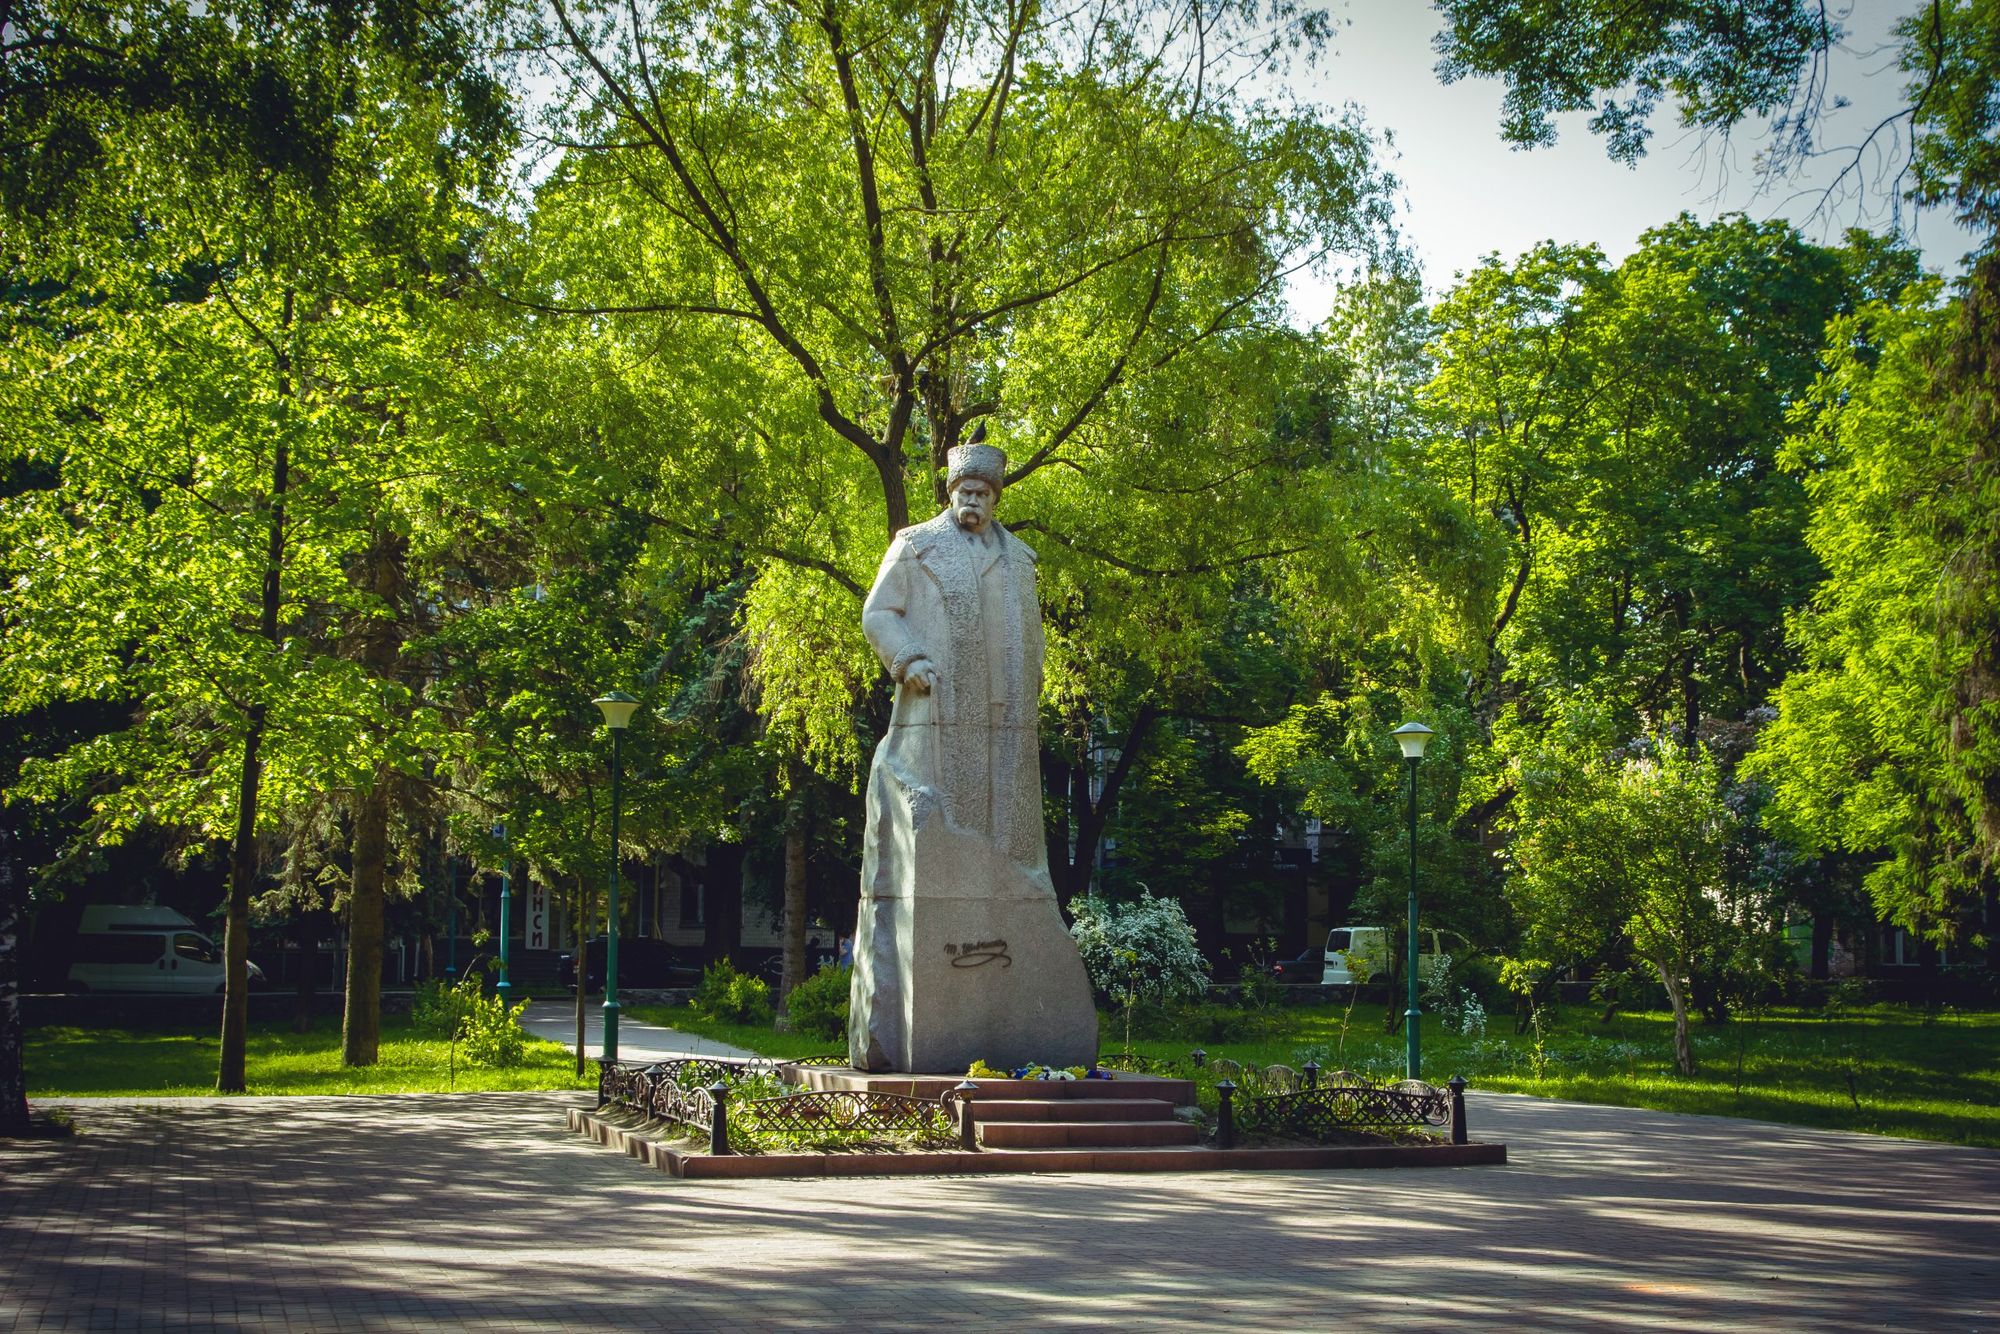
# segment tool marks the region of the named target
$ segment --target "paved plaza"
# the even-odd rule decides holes
[[[0,1143],[0,1329],[790,1329],[1247,1328],[2000,1330],[2000,1152],[1493,1095],[1472,1100],[1476,1136],[1508,1140],[1514,1161],[1502,1168],[1304,1173],[678,1182],[563,1132],[561,1120],[575,1093],[70,1102],[83,1134],[69,1142]]]

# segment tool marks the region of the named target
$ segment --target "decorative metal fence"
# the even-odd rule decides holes
[[[1381,1086],[1344,1069],[1320,1081],[1316,1066],[1309,1062],[1302,1073],[1285,1067],[1247,1068],[1244,1088],[1225,1076],[1218,1084],[1219,1106],[1217,1141],[1221,1147],[1231,1147],[1239,1130],[1330,1140],[1351,1132],[1392,1129],[1448,1128],[1452,1144],[1468,1143],[1463,1077],[1454,1077],[1444,1089],[1414,1079]],[[1239,1091],[1248,1094],[1240,1106],[1234,1101]]]
[[[773,1076],[779,1064],[763,1060],[684,1058],[644,1065],[600,1063],[599,1104],[625,1108],[647,1119],[672,1122],[708,1134],[711,1154],[731,1154],[729,1120],[748,1121],[755,1129],[812,1140],[842,1139],[880,1134],[932,1145],[951,1141],[967,1123],[958,1090],[949,1090],[937,1100],[876,1091],[796,1091],[778,1096],[732,1101],[731,1090],[750,1079]]]
[[[1451,1119],[1451,1100],[1447,1091],[1420,1081],[1402,1081],[1389,1087],[1323,1086],[1248,1098],[1241,1109],[1240,1122],[1246,1129],[1313,1136],[1328,1136],[1350,1130],[1396,1128],[1447,1127]]]
[[[931,1145],[951,1141],[956,1133],[954,1118],[942,1099],[927,1099],[889,1093],[860,1091],[805,1091],[735,1104],[734,1115],[753,1118],[757,1128],[805,1138],[863,1135],[893,1136]]]
[[[932,1100],[892,1092],[799,1090],[779,1096],[732,1101],[731,1091],[749,1080],[772,1078],[782,1065],[832,1065],[839,1059],[826,1057],[790,1062],[688,1057],[645,1065],[600,1063],[599,1104],[624,1107],[648,1119],[674,1122],[709,1135],[711,1153],[728,1154],[731,1114],[760,1130],[813,1142],[883,1136],[924,1144],[941,1144],[955,1137],[966,1150],[976,1148],[971,1105],[978,1086],[968,1081]],[[1203,1079],[1214,1078],[1218,1105],[1215,1142],[1220,1148],[1233,1148],[1240,1131],[1330,1140],[1360,1130],[1448,1128],[1452,1144],[1468,1143],[1463,1078],[1455,1077],[1443,1088],[1412,1079],[1382,1085],[1346,1069],[1325,1074],[1309,1059],[1303,1067],[1243,1065],[1226,1059],[1210,1060],[1196,1049],[1185,1064],[1131,1055],[1102,1059],[1099,1066]]]

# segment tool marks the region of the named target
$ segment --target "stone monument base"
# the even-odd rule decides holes
[[[1001,1069],[1034,1063],[1060,1067],[1095,1063],[1099,1024],[1087,976],[1046,880],[1007,859],[988,838],[955,830],[934,810],[904,825],[913,846],[902,862],[911,878],[892,888],[903,892],[865,894],[859,907],[850,1008],[849,1058],[856,1070],[963,1072],[976,1060]]]

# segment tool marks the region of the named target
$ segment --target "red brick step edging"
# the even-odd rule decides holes
[[[715,1156],[678,1150],[616,1125],[592,1111],[569,1109],[568,1127],[596,1142],[630,1155],[666,1174],[682,1178],[727,1178],[990,1174],[995,1173],[1277,1170],[1504,1165],[1508,1159],[1505,1144],[1425,1145],[1212,1149],[1198,1146],[1113,1149],[1050,1149],[920,1152],[881,1154],[788,1154]]]

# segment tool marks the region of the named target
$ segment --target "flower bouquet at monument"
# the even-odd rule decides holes
[[[1087,1067],[1080,1065],[1065,1067],[1056,1067],[1033,1063],[1008,1070],[995,1069],[982,1060],[975,1060],[967,1072],[967,1079],[975,1080],[1070,1081],[1086,1079],[1108,1079],[1113,1077],[1112,1073],[1094,1066]]]

